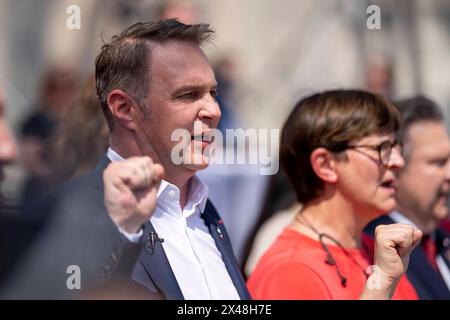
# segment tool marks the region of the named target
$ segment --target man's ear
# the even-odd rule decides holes
[[[125,92],[119,89],[115,89],[109,93],[107,102],[110,110],[116,122],[129,129],[135,131],[136,127],[135,121],[137,108],[135,101]]]
[[[333,184],[337,182],[338,178],[337,173],[335,169],[336,161],[335,163],[335,158],[332,153],[328,150],[324,148],[316,148],[312,153],[310,157],[311,164],[314,171],[319,178],[325,182]]]

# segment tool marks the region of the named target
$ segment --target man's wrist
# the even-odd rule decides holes
[[[143,223],[135,221],[132,219],[126,219],[128,220],[120,219],[114,219],[114,217],[111,217],[114,223],[119,229],[124,231],[130,234],[134,234],[137,233],[142,229]]]
[[[130,233],[123,229],[119,228],[119,232],[132,243],[136,244],[139,242],[143,235],[143,229],[142,227],[137,231],[139,232],[131,233]]]

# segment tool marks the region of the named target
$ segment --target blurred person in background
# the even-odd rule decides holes
[[[379,94],[388,98],[392,97],[393,89],[393,74],[392,65],[387,57],[380,55],[376,55],[372,56],[369,56],[367,64],[365,84],[366,90],[373,93]]]
[[[421,299],[450,299],[450,234],[438,226],[448,218],[448,200],[450,189],[450,140],[445,126],[443,114],[438,106],[432,101],[422,96],[396,102],[396,104],[401,116],[402,126],[397,138],[403,143],[405,166],[400,170],[396,185],[397,191],[396,195],[397,203],[395,210],[387,216],[382,216],[371,223],[365,231],[372,237],[375,227],[380,224],[403,223],[412,225],[423,231],[424,235],[420,244],[411,255],[407,276]]]
[[[237,57],[230,53],[225,53],[214,63],[214,69],[218,85],[218,95],[217,99],[220,107],[222,116],[218,128],[225,136],[226,132],[226,129],[235,129],[239,127],[238,119],[236,112],[238,108],[236,96],[236,86],[239,70],[239,64],[237,60]]]
[[[58,121],[61,117],[72,104],[76,94],[77,87],[77,80],[78,78],[73,68],[66,65],[59,65],[51,66],[45,74],[41,82],[41,90],[40,99],[35,107],[36,110],[45,114],[54,121]]]
[[[20,226],[20,222],[18,218],[18,208],[12,208],[8,205],[7,200],[3,198],[2,194],[0,192],[0,284],[11,269],[14,260],[16,260],[20,250],[20,243],[15,247],[11,245],[12,237],[20,234],[18,228]],[[6,105],[5,96],[0,88],[0,184],[3,183],[4,177],[4,168],[17,160],[17,147],[10,128],[6,119]]]
[[[3,92],[0,87],[0,185],[4,179],[4,167],[16,161],[17,157],[17,147],[10,128],[7,121],[6,116],[6,104],[5,97]],[[0,208],[4,204],[2,196],[0,192]]]
[[[194,5],[191,0],[164,0],[159,8],[158,19],[162,20],[175,19],[182,23],[187,24],[196,24],[199,20],[197,9]]]
[[[20,147],[21,159],[28,176],[24,184],[22,192],[22,203],[33,203],[38,197],[46,193],[54,186],[53,175],[53,169],[51,165],[52,154],[50,150],[51,140],[58,128],[66,111],[73,102],[77,87],[75,73],[70,67],[60,65],[53,66],[47,71],[42,80],[39,100],[32,106],[33,112],[24,121],[21,128]]]
[[[260,299],[417,299],[416,293],[404,275],[407,269],[410,253],[420,240],[421,232],[409,225],[399,224],[377,227],[374,261],[370,261],[368,252],[361,245],[362,230],[369,221],[392,210],[395,205],[395,175],[404,164],[400,148],[395,139],[395,133],[399,127],[399,115],[394,106],[383,97],[362,91],[336,90],[313,95],[302,100],[296,106],[283,127],[280,152],[281,162],[294,187],[298,201],[304,205],[292,223],[285,229],[272,246],[263,256],[247,282],[253,298]]]
[[[94,73],[86,78],[79,90],[75,99],[72,103],[60,117],[60,122],[58,126],[52,130],[51,136],[47,137],[48,141],[46,165],[48,172],[45,179],[46,184],[44,190],[37,190],[43,194],[48,193],[51,189],[56,187],[65,181],[76,176],[84,174],[93,169],[97,163],[99,158],[106,152],[109,142],[109,133],[106,121],[102,113],[100,105],[96,94],[95,79]],[[32,209],[35,204],[35,197],[24,197],[23,208],[23,212],[28,219],[45,224],[49,212],[38,212]],[[43,189],[43,181],[36,186]]]
[[[56,181],[64,181],[70,178],[84,174],[93,169],[98,161],[107,150],[109,143],[109,130],[101,109],[96,92],[95,75],[91,73],[85,80],[73,104],[65,113],[62,118],[61,124],[55,134],[50,150],[51,153],[52,169]]]
[[[2,264],[8,270],[13,269],[15,265],[27,251],[34,240],[39,236],[51,219],[50,212],[33,210],[37,195],[46,193],[51,189],[70,177],[84,173],[93,168],[102,154],[106,151],[108,144],[108,129],[96,95],[95,78],[92,74],[85,82],[72,106],[68,106],[66,111],[60,117],[61,125],[55,128],[49,118],[42,113],[36,116],[28,123],[24,125],[22,133],[23,141],[27,146],[22,149],[25,162],[35,175],[28,179],[22,208],[16,208],[16,215],[8,217],[8,221],[3,224],[9,228],[3,234],[5,240],[3,244],[4,250],[10,250],[9,258],[4,260]],[[45,164],[34,158],[41,155],[44,150],[42,143],[44,142],[49,145],[46,147]]]
[[[49,118],[45,113],[37,113],[29,118],[22,125],[19,143],[21,157],[20,158],[27,173],[27,177],[24,183],[21,196],[23,203],[31,203],[47,192],[53,187],[52,174],[52,168],[50,163],[52,156],[49,149],[51,140],[56,128],[56,123]]]

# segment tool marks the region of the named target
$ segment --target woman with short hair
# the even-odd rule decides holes
[[[397,171],[404,165],[400,147],[394,136],[400,125],[398,112],[390,102],[381,96],[358,90],[336,90],[316,94],[304,99],[297,104],[284,126],[282,133],[280,156],[282,164],[293,185],[298,201],[304,205],[291,224],[287,227],[261,259],[247,284],[254,299],[416,299],[417,295],[404,275],[407,268],[410,252],[421,239],[421,232],[408,225],[379,226],[376,233],[374,254],[361,243],[362,230],[369,221],[394,209],[395,205],[395,180]]]

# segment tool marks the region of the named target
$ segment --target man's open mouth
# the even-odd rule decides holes
[[[208,143],[208,144],[212,142],[212,137],[206,133],[204,133],[197,135],[193,135],[191,136],[191,140],[195,141],[199,141],[203,142]]]

